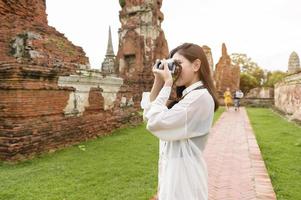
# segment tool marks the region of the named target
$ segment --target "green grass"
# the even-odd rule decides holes
[[[156,192],[157,182],[158,141],[159,140],[145,129],[145,122],[135,127],[118,129],[108,136],[102,137],[63,149],[50,154],[44,154],[33,159],[14,165],[0,163],[0,200],[107,200],[131,200],[148,199]],[[215,114],[215,120],[219,117],[223,110],[221,107]]]
[[[270,176],[278,200],[294,200],[301,199],[301,127],[284,119],[270,109],[262,108],[247,108],[247,112],[256,136],[257,141]]]
[[[13,166],[0,164],[0,199],[7,200],[43,200],[47,199],[56,200],[78,200],[123,199],[146,199],[154,193],[156,188],[156,184],[158,145],[157,139],[146,131],[142,124],[134,128],[126,128],[115,131],[112,135],[100,138],[95,140],[82,143],[85,148],[85,152],[83,146],[78,147],[78,145],[26,162]]]
[[[216,122],[219,118],[221,114],[225,111],[225,107],[219,107],[219,109],[215,112],[214,116],[214,120],[212,121]]]

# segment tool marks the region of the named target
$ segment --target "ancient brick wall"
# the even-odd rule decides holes
[[[92,138],[109,133],[116,128],[141,122],[141,117],[136,112],[139,108],[139,95],[133,92],[138,89],[139,85],[130,83],[125,84],[121,78],[107,77],[96,71],[90,69],[89,62],[82,48],[74,45],[52,27],[48,26],[45,8],[45,0],[0,0],[0,160],[15,161],[25,159],[44,152],[53,151]]]
[[[301,123],[301,72],[298,73],[292,74],[291,74],[286,77],[282,82],[275,84],[274,96],[275,104],[276,108],[278,109],[287,115],[289,115],[292,120],[300,121]]]

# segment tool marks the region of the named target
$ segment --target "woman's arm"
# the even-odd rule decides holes
[[[152,102],[156,99],[164,84],[164,81],[159,77],[155,76],[154,82],[152,88],[150,92],[143,92],[142,95],[142,99],[140,103],[141,107],[143,110],[143,119],[144,121],[148,119],[145,118],[146,113],[147,114],[151,107]]]
[[[160,91],[164,84],[164,81],[158,77],[155,76],[154,82],[150,93],[150,102],[154,101],[158,95]]]
[[[166,101],[161,99],[160,97],[158,101],[164,101],[166,106],[167,99],[168,99],[171,87],[173,83],[173,81],[171,77],[171,72],[168,70],[166,62],[164,65],[164,70],[160,70],[156,69],[155,64],[153,67],[154,77],[154,82],[152,87],[151,92],[143,92],[142,95],[142,99],[140,104],[142,109],[144,109],[143,114],[143,120],[148,120],[145,117],[148,112],[151,108],[151,106],[159,96],[161,90],[164,95],[168,95],[168,96],[163,98],[163,99],[167,98]]]

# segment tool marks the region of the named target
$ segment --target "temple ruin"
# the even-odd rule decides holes
[[[275,107],[284,114],[288,116],[290,120],[301,122],[301,74],[300,67],[299,58],[296,52],[294,52],[290,55],[289,62],[288,70],[289,74],[284,78],[284,80],[276,84],[275,83],[274,97],[275,103]]]
[[[105,60],[102,66],[103,72],[97,69],[91,69],[88,59],[81,47],[74,46],[64,35],[48,25],[45,0],[13,0],[9,1],[0,1],[0,79],[0,159],[7,161],[17,161],[30,158],[45,152],[50,152],[94,138],[108,134],[116,128],[141,123],[143,118],[139,115],[141,94],[143,90],[150,90],[153,76],[150,68],[155,59],[166,57],[168,53],[167,43],[161,25],[164,16],[160,11],[162,0],[155,1],[129,0],[120,1],[121,8],[120,15],[121,27],[119,31],[119,48],[116,58],[110,41],[111,34],[109,29],[109,41]]]
[[[240,79],[240,67],[236,65],[233,64],[229,55],[228,55],[226,46],[223,42],[222,47],[222,55],[217,64],[216,65],[214,73],[214,77],[216,89],[220,98],[221,98],[220,101],[222,105],[223,103],[223,94],[226,90],[228,86],[233,94],[233,92],[239,89]]]
[[[126,81],[133,81],[140,85],[142,90],[147,91],[151,89],[153,80],[153,75],[151,71],[152,66],[157,58],[159,59],[166,58],[168,54],[168,48],[164,33],[161,28],[161,24],[164,18],[164,16],[160,9],[162,5],[162,0],[127,0],[119,2],[122,8],[120,12],[121,27],[118,32],[119,36],[119,46],[117,56],[117,64],[119,68],[119,75]]]
[[[300,64],[300,62],[298,54],[296,52],[292,52],[289,58],[288,67],[288,73],[293,74],[291,73],[296,73],[300,71],[301,71]]]

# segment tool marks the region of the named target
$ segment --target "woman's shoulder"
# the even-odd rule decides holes
[[[197,116],[199,116],[195,118],[198,120],[205,120],[211,117],[214,113],[214,104],[215,104],[214,100],[212,96],[207,89],[199,89],[201,90],[197,90],[191,91],[188,95],[187,93],[188,98],[190,98],[188,109],[188,110],[192,115]]]
[[[199,89],[193,90],[187,94],[185,98],[186,98],[192,101],[193,102],[197,102],[202,101],[202,102],[206,101],[210,101],[212,100],[213,102],[213,98],[212,96],[206,88],[202,89]]]

